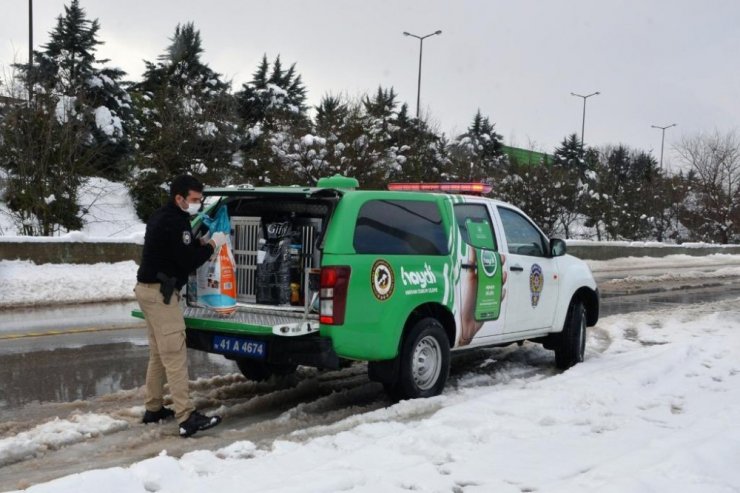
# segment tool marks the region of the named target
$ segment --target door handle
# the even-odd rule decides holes
[[[523,272],[523,267],[519,265],[512,265],[509,269],[513,272]]]

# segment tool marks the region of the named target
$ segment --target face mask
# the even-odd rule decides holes
[[[178,204],[179,207],[185,212],[186,212],[191,215],[196,215],[200,209],[201,205],[200,203],[192,203],[186,202],[187,207],[185,208],[184,208]]]
[[[188,203],[188,208],[187,206],[186,212],[191,215],[196,215],[199,211],[201,204],[197,203]]]

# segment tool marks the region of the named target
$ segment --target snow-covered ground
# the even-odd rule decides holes
[[[97,177],[91,177],[85,179],[78,193],[78,203],[81,208],[81,214],[84,224],[83,230],[76,232],[72,232],[62,236],[68,240],[77,241],[95,241],[115,239],[117,241],[142,241],[145,226],[137,217],[131,197],[125,184],[113,182]],[[0,202],[0,239],[4,238],[18,241],[18,227],[5,203]],[[25,241],[48,241],[48,239],[36,238],[37,239],[24,238]]]
[[[74,264],[45,264],[37,265],[29,261],[1,260],[0,265],[0,308],[40,305],[134,299],[132,291],[136,281],[137,265],[132,261],[86,265]],[[671,280],[690,279],[715,279],[721,277],[740,276],[740,255],[716,254],[704,257],[696,257],[685,255],[673,255],[665,257],[632,257],[607,261],[587,261],[597,278],[612,277],[615,271],[625,272],[623,276],[602,283],[602,290],[631,283],[652,280],[659,285]]]
[[[134,299],[133,291],[136,281],[137,264],[133,261],[113,263],[85,264],[45,264],[37,265],[30,261],[2,260],[0,266],[0,308],[68,303],[123,300]]]
[[[307,427],[272,442],[240,441],[213,451],[198,449],[198,436],[192,439],[191,451],[179,457],[162,454],[129,466],[83,472],[29,488],[31,492],[77,493],[242,491],[317,492],[351,491],[546,492],[735,492],[740,490],[740,375],[740,299],[688,307],[607,317],[590,331],[586,361],[565,372],[523,372],[522,365],[502,366],[491,360],[482,361],[478,370],[465,373],[438,398],[410,401],[348,417],[329,425]],[[0,440],[0,454],[19,449],[30,454],[60,446],[60,435],[83,441],[87,435],[105,434],[124,424],[91,415],[66,421],[61,420]],[[513,350],[528,353],[527,365],[552,356],[535,344]],[[279,419],[298,420],[303,412],[300,405],[284,413]],[[228,416],[220,428],[229,428]]]

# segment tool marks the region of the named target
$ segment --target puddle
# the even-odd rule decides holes
[[[144,384],[148,359],[148,347],[129,343],[113,343],[101,345],[92,345],[76,348],[60,348],[52,350],[0,355],[0,418],[13,410],[34,402],[71,402],[110,394],[121,390],[136,389]],[[190,379],[220,375],[238,371],[235,364],[220,356],[188,350]]]

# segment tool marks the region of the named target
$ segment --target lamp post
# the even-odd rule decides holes
[[[660,162],[660,168],[662,171],[663,167],[663,154],[664,148],[665,130],[672,127],[678,125],[675,123],[672,124],[667,126],[661,127],[662,126],[651,125],[652,128],[661,129],[662,131],[661,147]]]
[[[584,145],[585,118],[586,108],[586,100],[590,97],[601,94],[597,91],[587,95],[582,95],[571,92],[571,95],[574,96],[579,97],[583,99],[583,109],[582,124],[581,141],[582,149]]]
[[[417,120],[419,119],[420,103],[420,90],[421,78],[422,62],[423,44],[423,40],[429,37],[436,35],[440,35],[442,33],[441,29],[434,32],[424,36],[420,36],[407,32],[403,32],[403,35],[408,36],[414,37],[420,41],[419,64],[418,74],[417,97],[417,101],[416,116]]]
[[[29,14],[29,42],[28,76],[28,99],[30,104],[32,97],[32,78],[31,72],[33,65],[33,0],[29,0],[28,10]]]

